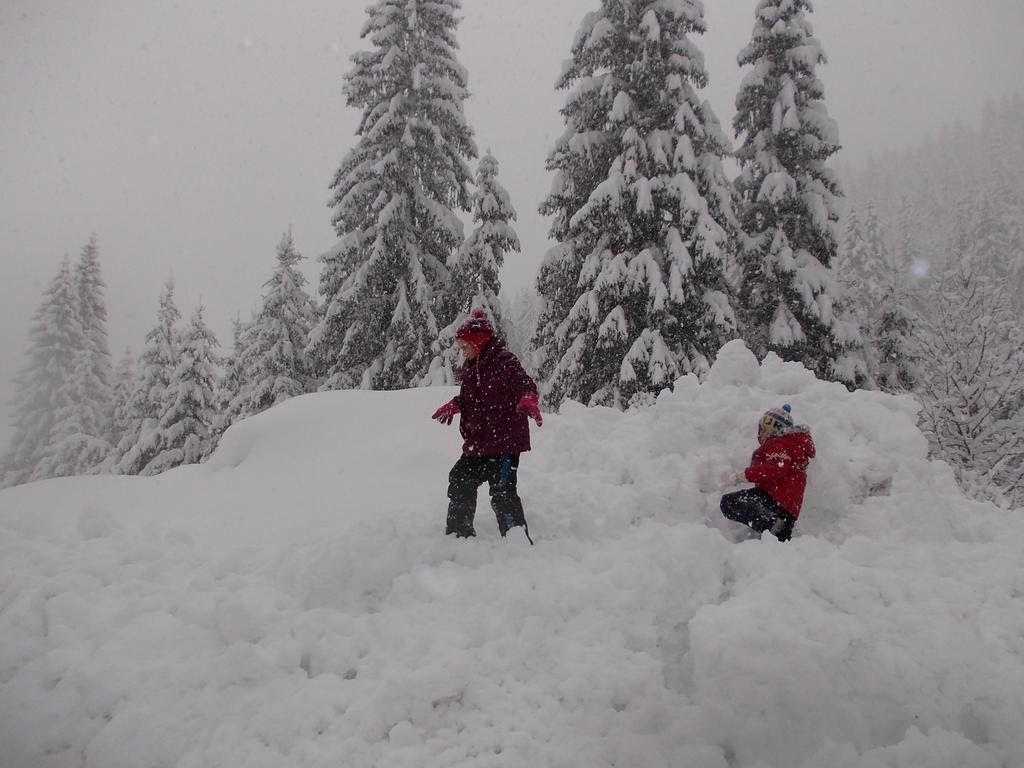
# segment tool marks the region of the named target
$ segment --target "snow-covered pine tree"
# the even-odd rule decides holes
[[[167,406],[160,419],[155,435],[156,451],[142,470],[141,474],[152,475],[183,464],[198,463],[208,452],[212,429],[215,418],[215,384],[217,377],[217,358],[214,350],[219,345],[216,338],[203,319],[203,309],[200,305],[192,316],[181,338],[179,361],[172,375]]]
[[[65,383],[65,390],[61,395],[62,406],[56,413],[47,448],[41,457],[34,473],[35,479],[80,475],[99,470],[107,460],[112,450],[108,440],[96,435],[97,425],[94,412],[90,410],[84,396],[85,382],[90,372],[82,361],[84,357],[79,349],[71,377]]]
[[[902,276],[896,273],[886,256],[873,208],[869,202],[864,224],[856,208],[852,207],[847,212],[843,243],[834,270],[843,286],[844,293],[850,305],[850,316],[856,319],[864,342],[863,353],[870,378],[881,389],[892,392],[912,389],[916,379],[916,360],[910,341],[915,324],[910,295]]]
[[[870,359],[870,374],[876,386],[883,391],[892,393],[914,391],[919,383],[921,362],[913,339],[921,320],[912,308],[913,304],[911,295],[901,277],[895,275],[876,303],[877,308],[872,314],[873,322],[870,328],[872,352]]]
[[[244,382],[245,403],[239,403],[236,415],[243,417],[263,411],[280,402],[312,390],[313,381],[306,353],[310,330],[317,322],[317,309],[304,288],[306,280],[297,267],[302,257],[296,249],[290,232],[284,234],[277,248],[277,266],[272,276],[265,284],[266,291],[261,306],[244,336],[245,347],[239,358],[242,362],[241,378]]]
[[[879,220],[875,203],[870,199],[865,206],[862,224],[862,237],[866,250],[866,255],[871,257],[877,263],[886,264],[895,270],[895,265],[886,242]]]
[[[1023,209],[1011,182],[1004,173],[996,173],[980,192],[979,206],[975,217],[969,251],[964,256],[973,260],[982,271],[986,271],[1000,280],[1014,283],[1024,264],[1024,237],[1021,232]]]
[[[917,213],[913,204],[908,198],[902,197],[896,221],[896,241],[894,259],[894,268],[898,273],[919,279],[927,277],[928,273],[937,268],[936,274],[939,274],[943,265],[934,263],[935,258],[929,258],[922,252],[919,241],[919,229]]]
[[[928,281],[931,264],[944,261],[941,257],[924,258],[912,236],[909,222],[913,214],[909,207],[900,212],[901,234],[896,260],[890,256],[873,202],[868,202],[864,226],[865,255],[877,268],[868,272],[877,282],[880,293],[873,297],[863,297],[869,304],[871,321],[865,331],[870,374],[877,388],[887,392],[913,391],[919,383],[921,358],[914,337],[920,326],[919,307],[914,295]]]
[[[562,111],[567,128],[548,157],[547,167],[557,175],[540,212],[554,217],[550,234],[557,243],[545,256],[536,284],[543,303],[536,336],[545,403],[555,408],[566,396],[585,403],[623,406],[656,393],[686,372],[703,373],[736,327],[724,270],[735,229],[731,189],[721,165],[729,145],[711,108],[697,93],[708,83],[702,55],[693,38],[705,31],[703,4],[697,0],[603,0],[600,9],[585,16],[557,85],[570,92]]]
[[[851,287],[856,287],[857,279],[858,265],[864,262],[867,248],[864,238],[860,215],[856,206],[851,204],[846,212],[843,238],[839,246],[835,262],[833,266],[840,281],[845,285]]]
[[[842,194],[837,176],[826,163],[839,148],[836,125],[826,112],[823,87],[815,69],[827,59],[806,15],[812,11],[810,0],[759,0],[751,42],[739,53],[738,64],[752,67],[742,81],[736,101],[734,127],[743,144],[735,153],[742,171],[736,183],[741,200],[741,224],[746,237],[740,255],[742,274],[740,290],[744,338],[759,357],[770,351],[802,363],[820,377],[856,386],[866,378],[866,367],[859,351],[860,340],[855,321],[845,316],[840,289],[831,268],[837,249],[837,199]]]
[[[875,303],[887,291],[895,276],[894,269],[878,236],[877,221],[869,204],[867,215],[863,220],[856,208],[851,207],[847,214],[841,256],[834,266],[834,272],[848,292],[850,304]],[[855,307],[851,307],[851,312],[855,312]]]
[[[83,343],[76,366],[79,370],[79,398],[85,435],[97,438],[108,444],[108,451],[113,444],[111,426],[113,401],[112,392],[113,368],[109,348],[107,328],[107,309],[105,295],[106,286],[101,273],[97,240],[94,234],[83,248],[74,272],[78,299],[79,314],[83,336]]]
[[[922,405],[921,423],[936,456],[952,464],[966,490],[977,496],[1003,497],[1015,506],[1024,505],[1024,331],[1012,308],[1004,286],[969,263],[946,275],[939,289],[930,298],[925,332],[918,335],[922,358],[929,361],[921,370],[921,382],[916,394]]]
[[[356,146],[343,161],[332,183],[333,224],[341,240],[324,257],[319,289],[326,313],[311,335],[310,352],[315,359],[322,389],[350,388],[393,389],[416,385],[428,371],[439,326],[435,313],[448,278],[446,262],[463,241],[463,228],[455,210],[468,210],[471,175],[467,162],[477,155],[472,131],[465,118],[466,73],[456,57],[459,0],[377,0],[367,10],[369,17],[361,33],[373,46],[353,56],[354,68],[345,76],[347,104],[363,110]]]
[[[136,387],[130,399],[128,409],[131,424],[118,446],[119,461],[117,471],[123,474],[139,474],[148,465],[160,447],[158,424],[175,394],[171,389],[172,378],[181,358],[180,313],[174,301],[174,280],[169,280],[162,289],[157,324],[147,333],[145,346],[140,359]]]
[[[77,309],[78,303],[70,261],[65,257],[57,273],[46,290],[42,301],[34,316],[29,332],[28,362],[16,377],[11,421],[12,431],[11,449],[4,462],[4,481],[7,486],[47,477],[40,473],[40,461],[51,449],[51,438],[58,414],[69,405],[69,384],[73,376],[76,355],[82,344],[82,332]]]
[[[439,320],[446,323],[434,345],[434,355],[429,374],[422,383],[432,385],[449,385],[455,383],[455,372],[458,368],[459,354],[454,344],[455,332],[473,308],[484,308],[495,328],[502,328],[499,273],[508,252],[520,252],[520,242],[511,222],[517,218],[507,191],[498,180],[498,162],[489,150],[479,162],[472,203],[473,230],[461,248],[454,252],[448,263],[450,279],[443,301],[444,310],[439,315]]]
[[[537,356],[533,347],[533,339],[536,333],[537,325],[540,309],[540,300],[532,287],[522,288],[512,296],[507,292],[502,292],[502,329],[508,349],[519,358],[525,370],[536,378],[537,374]]]
[[[113,401],[111,430],[113,450],[102,470],[106,472],[113,471],[119,457],[116,448],[133,427],[133,420],[131,416],[130,404],[132,396],[136,388],[136,371],[135,360],[129,348],[126,348],[113,373],[112,386],[112,401]]]
[[[499,163],[489,150],[479,162],[472,202],[472,218],[474,229],[461,248],[455,252],[449,262],[451,278],[445,300],[451,308],[447,319],[452,320],[456,315],[467,314],[472,308],[486,308],[492,319],[500,323],[501,318],[499,273],[509,252],[520,252],[520,243],[512,223],[517,217],[507,191],[498,180]]]
[[[81,344],[76,351],[72,376],[65,384],[67,388],[50,437],[50,445],[38,468],[39,475],[43,477],[78,475],[98,470],[106,463],[112,451],[112,372],[106,326],[107,312],[96,238],[94,234],[82,249],[80,258],[74,269],[74,279],[78,316],[81,329]]]
[[[878,285],[873,286],[864,279],[864,273],[871,262],[870,250],[865,239],[864,228],[858,208],[851,204],[846,211],[843,235],[833,265],[833,270],[850,305],[850,316],[856,322],[865,342],[865,353],[870,370],[872,359],[870,344],[874,305],[871,296],[878,297]]]
[[[232,322],[232,352],[223,358],[221,372],[216,384],[216,414],[212,428],[209,452],[215,449],[224,433],[231,425],[242,418],[242,409],[249,401],[249,394],[247,385],[243,378],[248,329],[251,323],[243,323],[239,315]]]

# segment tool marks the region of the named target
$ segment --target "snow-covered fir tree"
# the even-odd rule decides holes
[[[1024,263],[1024,235],[1022,229],[1024,214],[1017,192],[1005,174],[997,172],[992,177],[981,191],[978,209],[973,224],[969,249],[964,256],[974,262],[978,268],[1015,287]]]
[[[208,452],[216,413],[215,388],[217,373],[216,338],[203,319],[203,308],[199,307],[192,316],[182,335],[178,363],[173,372],[168,392],[167,405],[160,419],[152,442],[155,447],[152,457],[142,469],[142,474],[153,475],[183,464],[198,463]]]
[[[78,307],[83,336],[83,344],[76,364],[79,382],[79,403],[86,435],[100,439],[112,446],[112,387],[113,369],[109,348],[107,328],[107,309],[105,295],[106,286],[101,273],[97,240],[94,234],[83,248],[74,272],[78,301]]]
[[[513,295],[504,290],[501,295],[502,305],[502,329],[508,349],[518,357],[527,372],[536,378],[538,367],[533,342],[540,313],[540,300],[533,288],[522,288]]]
[[[917,216],[913,203],[905,197],[901,201],[896,220],[896,240],[894,258],[894,267],[897,272],[915,278],[925,277],[934,269],[942,269],[941,259],[929,258],[927,254],[923,253],[918,235],[915,231],[915,223]],[[954,263],[960,263],[958,258]]]
[[[451,278],[443,299],[444,310],[438,319],[449,324],[441,330],[434,346],[434,357],[429,374],[423,384],[440,385],[454,384],[459,362],[458,351],[454,344],[455,332],[473,308],[484,308],[495,328],[502,328],[499,272],[504,263],[506,254],[520,251],[520,241],[511,223],[517,218],[507,191],[498,180],[498,163],[489,150],[479,162],[472,205],[473,230],[461,248],[454,252],[448,263]]]
[[[73,373],[65,384],[66,390],[51,433],[49,448],[40,462],[38,473],[45,477],[76,475],[98,470],[105,464],[112,451],[112,372],[106,326],[107,314],[97,241],[94,235],[83,248],[74,272],[77,311],[81,330],[81,343],[75,354]]]
[[[439,329],[436,311],[448,280],[447,261],[464,240],[462,224],[455,211],[469,209],[470,158],[476,158],[476,146],[464,113],[467,76],[456,55],[459,0],[377,0],[366,10],[369,17],[361,33],[373,46],[353,56],[354,67],[346,76],[345,92],[348,105],[362,110],[356,146],[343,161],[332,183],[333,223],[341,241],[324,257],[319,289],[326,314],[311,335],[310,348],[323,389],[346,388],[394,389],[416,385],[428,371]]]
[[[284,235],[277,248],[277,265],[272,276],[265,284],[266,291],[260,308],[240,339],[244,347],[239,356],[241,386],[238,395],[242,400],[231,406],[232,412],[241,417],[260,412],[289,398],[306,393],[313,389],[313,379],[306,352],[310,330],[317,322],[317,309],[304,288],[307,280],[297,268],[302,257],[296,249],[290,232]]]
[[[861,230],[862,238],[866,251],[866,255],[873,259],[877,262],[895,267],[880,224],[876,206],[870,199],[865,206]]]
[[[243,379],[244,357],[247,346],[246,337],[249,324],[242,321],[239,316],[232,321],[232,345],[231,352],[223,358],[220,375],[216,383],[215,397],[216,403],[216,413],[213,424],[210,443],[210,452],[215,449],[224,433],[231,425],[242,418],[241,410],[249,402],[248,391],[243,394],[246,384]]]
[[[873,202],[868,202],[864,226],[865,256],[879,267],[871,271],[880,289],[880,295],[859,297],[869,303],[871,322],[865,332],[870,375],[878,389],[889,392],[913,391],[919,383],[921,359],[914,337],[920,327],[919,304],[914,295],[926,286],[930,264],[943,262],[942,258],[925,258],[905,229],[897,250],[899,262],[894,261],[885,242]]]
[[[863,218],[858,209],[852,206],[847,211],[842,243],[835,267],[836,274],[855,307],[865,302],[876,301],[888,288],[894,278],[895,272],[884,245],[880,240],[873,208],[869,205]]]
[[[741,200],[741,223],[746,237],[740,255],[742,274],[740,290],[744,338],[759,357],[772,350],[785,359],[800,361],[819,376],[854,386],[866,379],[866,367],[859,350],[860,340],[855,321],[845,316],[840,289],[831,267],[837,251],[838,198],[842,195],[837,176],[826,163],[839,148],[836,125],[826,111],[823,87],[815,69],[827,59],[806,15],[813,9],[809,0],[759,0],[751,41],[739,54],[739,65],[750,67],[737,94],[734,128],[743,142],[735,154],[742,170],[736,184]]]
[[[857,324],[865,340],[869,339],[872,322],[872,314],[875,306],[871,297],[878,298],[879,286],[864,278],[864,274],[872,260],[869,248],[866,242],[860,214],[856,206],[850,205],[846,212],[842,239],[840,243],[833,268],[845,294],[851,304],[850,315]]]
[[[176,393],[171,390],[174,373],[181,359],[180,314],[175,302],[173,280],[169,280],[161,292],[157,323],[146,335],[146,344],[140,358],[136,386],[127,406],[131,424],[118,445],[119,462],[116,471],[125,474],[140,474],[160,449],[159,423]]]
[[[46,449],[41,456],[33,474],[36,479],[86,474],[101,467],[110,454],[111,448],[106,440],[95,435],[95,422],[90,422],[82,406],[82,392],[81,379],[84,374],[81,367],[76,367],[71,376],[65,383],[65,391],[61,393],[62,406],[57,410]]]
[[[603,0],[600,9],[585,16],[557,85],[570,93],[562,110],[567,128],[548,157],[547,167],[557,175],[540,212],[554,217],[550,235],[557,243],[543,260],[536,285],[543,303],[536,336],[545,403],[556,408],[565,396],[589,404],[625,405],[661,391],[683,373],[704,373],[722,344],[735,332],[735,320],[724,272],[735,229],[731,189],[721,165],[729,145],[709,104],[697,92],[708,83],[701,52],[693,39],[705,31],[703,5],[697,0],[660,1],[648,0]]]
[[[905,391],[913,388],[916,380],[916,358],[911,341],[915,323],[910,292],[902,275],[897,273],[889,259],[880,238],[873,206],[866,206],[867,214],[863,223],[857,209],[851,206],[847,213],[842,247],[839,253],[836,271],[851,306],[849,315],[856,319],[864,342],[863,353],[871,382],[885,391]]]
[[[479,161],[472,203],[472,219],[474,228],[462,247],[449,260],[451,280],[444,300],[450,307],[448,319],[477,307],[489,310],[491,317],[500,322],[501,317],[499,273],[507,254],[520,251],[520,242],[512,224],[517,218],[508,193],[498,180],[499,163],[489,150]]]
[[[916,394],[922,405],[922,426],[936,456],[952,464],[966,490],[980,496],[1002,498],[1015,506],[1024,505],[1024,330],[1012,307],[1004,285],[969,263],[946,275],[938,289],[929,298],[925,332],[917,335],[921,357],[929,362],[921,368],[921,382]]]
[[[857,208],[852,205],[848,208],[845,218],[845,224],[843,238],[838,251],[835,265],[840,281],[849,286],[854,286],[857,282],[856,270],[858,264],[863,263],[866,258],[865,254],[867,247],[864,238],[860,215]]]
[[[119,459],[116,448],[133,427],[133,420],[131,416],[130,403],[136,388],[136,365],[130,349],[126,348],[113,372],[112,387],[112,408],[111,443],[113,450],[108,460],[103,467],[103,471],[112,471]]]
[[[13,485],[48,477],[40,472],[40,461],[51,449],[51,441],[58,415],[70,404],[69,395],[77,353],[82,344],[82,332],[77,309],[78,301],[70,261],[65,257],[58,271],[45,292],[41,303],[34,316],[29,332],[28,362],[15,379],[15,394],[12,404],[12,435],[10,451],[4,461],[4,484]]]
[[[872,313],[873,322],[869,329],[870,353],[868,359],[871,378],[879,389],[888,392],[906,392],[915,390],[919,382],[921,361],[914,338],[920,323],[918,315],[912,308],[914,302],[902,279],[897,277],[888,286],[877,303],[877,310]]]

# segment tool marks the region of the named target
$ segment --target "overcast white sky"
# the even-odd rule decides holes
[[[290,226],[315,291],[318,270],[315,258],[333,243],[327,188],[334,170],[353,143],[358,114],[345,106],[340,87],[352,53],[364,45],[359,36],[368,0],[1,0],[0,10],[0,310],[0,448],[7,442],[11,375],[23,365],[27,325],[64,254],[75,257],[92,232],[97,234],[106,281],[112,349],[116,360],[127,344],[137,353],[155,317],[160,286],[173,273],[180,308],[186,317],[201,299],[223,344],[230,344],[230,318],[250,313],[271,270],[279,235]],[[1013,0],[818,0],[813,22],[831,62],[822,71],[830,112],[838,122],[846,160],[857,163],[873,152],[907,145],[952,119],[975,123],[987,98],[1020,91],[1024,2]],[[510,261],[502,277],[508,289],[530,285],[546,245],[547,223],[535,211],[550,186],[544,158],[563,126],[558,111],[564,97],[552,88],[582,14],[598,6],[597,0],[465,0],[459,37],[473,95],[466,107],[481,150],[492,147],[517,210],[524,254]],[[710,31],[701,41],[712,82],[706,93],[724,125],[730,125],[740,73],[734,60],[750,34],[756,0],[705,0]]]

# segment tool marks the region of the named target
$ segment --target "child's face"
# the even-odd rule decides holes
[[[456,344],[464,356],[468,360],[473,360],[479,353],[474,345],[462,339],[457,339]]]
[[[769,435],[768,431],[765,429],[764,425],[759,423],[758,427],[757,436],[758,443],[762,444],[768,439]]]

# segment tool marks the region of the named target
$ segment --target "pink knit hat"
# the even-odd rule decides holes
[[[481,308],[477,308],[472,311],[471,315],[460,327],[456,333],[456,339],[461,339],[471,344],[478,350],[482,350],[493,336],[494,331],[485,311]]]

